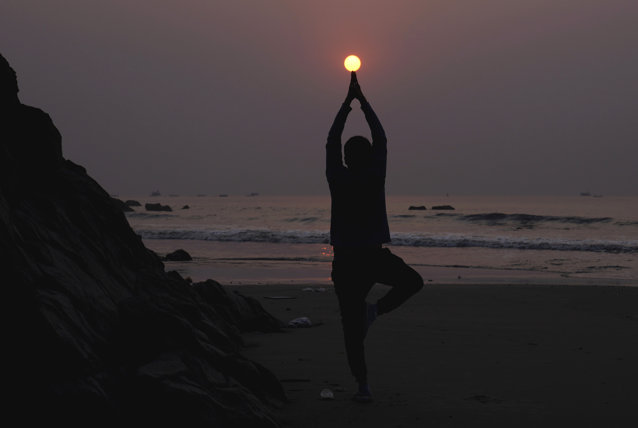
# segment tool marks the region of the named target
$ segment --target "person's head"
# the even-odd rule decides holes
[[[358,169],[369,164],[372,156],[372,146],[369,140],[362,136],[353,136],[347,140],[344,146],[344,154],[346,166],[350,169]]]
[[[17,99],[18,88],[17,77],[15,72],[6,59],[0,53],[0,100],[3,104],[7,102],[12,102]]]

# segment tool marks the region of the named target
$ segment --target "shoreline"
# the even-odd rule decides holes
[[[532,250],[507,250],[464,248],[412,248],[388,245],[391,251],[420,273],[426,282],[451,284],[538,283],[605,285],[638,285],[638,259],[633,255],[544,251]],[[144,245],[161,256],[178,249],[184,249],[194,258],[190,262],[164,262],[167,270],[177,270],[184,278],[188,277],[197,282],[211,278],[223,284],[233,285],[242,284],[319,283],[330,284],[332,254],[331,247],[325,245],[272,243],[187,241],[175,240],[146,240]]]
[[[174,270],[184,277],[189,277],[195,282],[202,281],[211,278],[226,286],[247,285],[277,285],[284,284],[293,285],[320,284],[331,287],[331,262],[314,263],[291,261],[272,262],[248,261],[232,263],[214,264],[209,260],[181,262],[164,261],[166,271]],[[608,286],[638,286],[636,279],[628,277],[577,273],[566,273],[559,271],[538,270],[476,266],[447,265],[408,263],[421,274],[427,284],[454,285],[485,285],[498,284],[537,285]]]
[[[624,278],[576,277],[553,272],[532,272],[524,270],[516,271],[488,268],[429,267],[425,271],[417,266],[411,265],[423,276],[426,286],[536,286],[540,287],[555,286],[584,287],[621,287],[638,288],[638,280]],[[306,278],[300,279],[262,279],[246,278],[248,279],[215,280],[226,287],[242,287],[265,286],[276,287],[280,286],[291,287],[333,287],[331,279],[319,280],[314,280]]]
[[[383,316],[373,325],[366,342],[370,381],[376,401],[366,406],[350,401],[355,386],[345,360],[337,300],[332,288],[321,284],[238,285],[225,287],[257,299],[267,311],[284,322],[307,315],[317,326],[310,328],[287,329],[281,334],[246,333],[244,354],[267,367],[281,380],[290,402],[277,412],[283,427],[400,427],[425,426],[460,427],[488,423],[494,426],[551,426],[561,424],[588,426],[620,426],[633,418],[633,410],[638,404],[638,395],[632,392],[638,378],[638,288],[632,287],[573,283],[571,284],[426,284],[423,290],[395,312]],[[332,389],[335,400],[321,400],[318,395],[323,388]],[[370,295],[370,301],[381,296],[388,287],[376,285]]]

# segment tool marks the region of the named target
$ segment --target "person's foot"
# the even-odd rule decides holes
[[[360,383],[358,392],[352,397],[353,401],[361,403],[369,403],[373,401],[372,395],[369,386],[366,384],[361,384]]]

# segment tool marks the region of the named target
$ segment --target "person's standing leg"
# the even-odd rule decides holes
[[[409,266],[399,257],[391,253],[389,249],[383,248],[374,259],[375,273],[375,280],[380,283],[391,286],[391,290],[384,296],[377,301],[376,307],[378,316],[387,313],[399,307],[407,300],[416,293],[421,290],[424,284],[423,280],[419,273]]]
[[[367,305],[365,299],[374,284],[369,278],[363,258],[359,256],[353,256],[341,257],[336,255],[333,264],[332,277],[339,303],[346,351],[348,363],[352,373],[360,387],[360,393],[362,388],[367,390],[367,370],[364,351],[364,341],[367,328],[366,321],[366,315]]]

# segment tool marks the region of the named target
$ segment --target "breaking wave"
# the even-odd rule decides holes
[[[391,245],[398,246],[421,247],[470,247],[500,249],[572,251],[600,252],[613,253],[638,253],[638,240],[626,241],[600,240],[576,240],[541,238],[516,238],[507,236],[485,237],[466,236],[457,234],[434,235],[406,233],[393,233]],[[228,242],[251,242],[301,244],[329,244],[329,232],[316,231],[252,229],[196,230],[180,229],[178,230],[138,230],[137,232],[144,239],[185,240],[194,240]]]
[[[567,223],[581,225],[600,223],[608,223],[612,221],[611,217],[591,217],[569,216],[552,216],[524,214],[485,213],[487,214],[480,214],[464,215],[459,217],[460,220],[476,223],[484,223],[497,225],[509,222],[513,222],[527,224],[535,224],[545,222]]]

